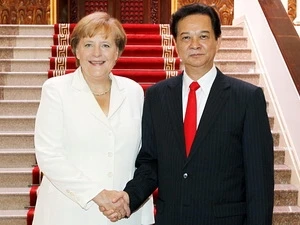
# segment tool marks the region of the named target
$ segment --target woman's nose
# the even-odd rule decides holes
[[[95,56],[99,56],[103,53],[102,52],[101,48],[96,46],[97,47],[95,47],[93,52]]]

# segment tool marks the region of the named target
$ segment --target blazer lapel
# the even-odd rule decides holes
[[[125,90],[125,88],[122,82],[118,82],[118,80],[111,74],[110,76],[112,80],[111,92],[110,101],[109,113],[108,118],[114,115],[115,112],[117,111],[124,101],[126,97]]]
[[[184,158],[185,156],[186,158],[185,153],[184,134],[183,129],[183,122],[182,103],[182,75],[178,76],[170,79],[169,87],[169,91],[166,94],[166,99],[164,99],[164,100],[169,107],[169,114],[171,123],[174,129],[173,130],[175,135],[178,142],[178,146],[182,146],[178,149],[183,149],[182,153]]]
[[[229,90],[230,84],[226,81],[225,77],[226,78],[224,74],[222,74],[218,69],[217,75],[213,84],[208,98],[205,106],[204,111],[199,124],[196,134],[194,143],[193,143],[190,155],[192,157],[195,152],[197,152],[198,147],[209,131],[212,126],[212,125],[229,96]]]
[[[82,103],[82,108],[88,110],[90,114],[92,114],[95,118],[103,123],[108,126],[109,126],[109,124],[107,118],[101,109],[89,88],[81,72],[80,66],[74,73],[74,78],[72,84],[72,88],[73,86],[75,96],[77,100],[78,103],[79,101],[81,105]]]

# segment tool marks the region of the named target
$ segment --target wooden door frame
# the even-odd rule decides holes
[[[143,23],[169,23],[171,15],[173,5],[175,0],[143,0],[144,12]],[[57,3],[57,19],[56,19],[58,23],[64,22],[65,23],[72,23],[76,22],[85,15],[85,0],[58,0]],[[110,14],[114,12],[116,18],[121,18],[120,2],[117,0],[108,0],[113,3],[108,5],[108,11]],[[67,4],[67,16],[63,15],[63,11]]]

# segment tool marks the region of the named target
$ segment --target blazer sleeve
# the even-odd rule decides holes
[[[151,110],[151,102],[150,91],[147,91],[145,98],[143,111],[142,122],[142,147],[137,157],[136,162],[136,170],[133,179],[127,183],[124,191],[128,193],[130,200],[130,207],[132,213],[139,208],[144,202],[153,192],[157,186],[157,156],[155,144],[155,136],[153,132]]]
[[[45,177],[58,189],[65,195],[77,203],[83,208],[89,207],[92,202],[91,199],[97,195],[100,191],[99,184],[88,177],[73,164],[69,161],[64,153],[65,151],[62,138],[64,130],[63,123],[64,125],[63,116],[63,102],[61,94],[58,87],[60,84],[53,79],[49,79],[43,84],[41,100],[36,117],[35,132],[35,138],[34,136],[36,156],[38,164]]]
[[[272,221],[274,198],[274,157],[273,140],[267,113],[264,95],[261,88],[257,88],[251,95],[246,109],[246,113],[244,123],[243,146],[243,150],[245,170],[246,193],[247,207],[247,225],[256,225],[258,224],[271,225]]]

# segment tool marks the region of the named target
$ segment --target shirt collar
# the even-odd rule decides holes
[[[215,65],[213,65],[213,67],[205,74],[200,78],[196,81],[198,82],[200,86],[202,91],[207,95],[209,94],[211,88],[216,76],[217,72]],[[183,76],[183,93],[188,93],[189,91],[189,85],[194,81],[187,75],[186,71],[184,71]]]

